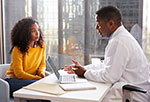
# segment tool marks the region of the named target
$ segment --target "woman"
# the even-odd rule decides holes
[[[46,66],[45,61],[45,45],[43,41],[43,35],[39,26],[38,22],[33,19],[34,18],[27,17],[29,18],[24,18],[16,23],[11,32],[11,41],[12,47],[10,51],[11,55],[12,55],[12,59],[10,67],[6,73],[5,76],[5,80],[9,83],[10,87],[10,96],[13,97],[12,94],[13,92],[17,90],[42,78],[45,77],[45,70]]]

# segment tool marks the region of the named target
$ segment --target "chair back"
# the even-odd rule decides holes
[[[0,102],[10,102],[10,97],[9,92],[10,88],[9,90],[9,85],[7,81],[3,80],[4,76],[6,72],[9,68],[10,64],[0,64],[0,91],[1,89],[0,94]]]
[[[10,65],[11,64],[0,64],[0,78],[4,79],[3,78],[7,70],[9,69]]]

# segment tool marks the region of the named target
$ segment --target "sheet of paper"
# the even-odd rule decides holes
[[[62,87],[64,90],[69,90],[67,91],[71,90],[69,91],[78,90],[88,90],[95,89],[97,88],[93,85],[87,82],[85,83],[81,83],[67,84],[59,84],[61,88]]]
[[[29,85],[23,88],[27,89],[41,92],[46,93],[57,95],[60,95],[65,93],[65,91],[57,84],[43,83],[34,83],[30,85]]]

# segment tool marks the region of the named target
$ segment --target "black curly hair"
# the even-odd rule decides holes
[[[24,18],[18,21],[13,28],[11,32],[11,42],[12,48],[11,46],[10,54],[11,54],[13,49],[15,46],[19,47],[19,50],[24,54],[28,52],[29,46],[31,39],[31,33],[30,29],[32,25],[33,24],[37,23],[39,25],[39,23],[31,17],[28,17]],[[37,47],[39,45],[42,49],[42,45],[44,41],[43,38],[43,34],[41,30],[40,25],[39,28],[40,35],[39,39],[36,43]]]

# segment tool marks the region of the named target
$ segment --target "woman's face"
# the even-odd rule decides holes
[[[31,34],[31,41],[34,41],[35,42],[39,40],[40,34],[39,27],[37,23],[34,24],[33,23],[30,30]]]

